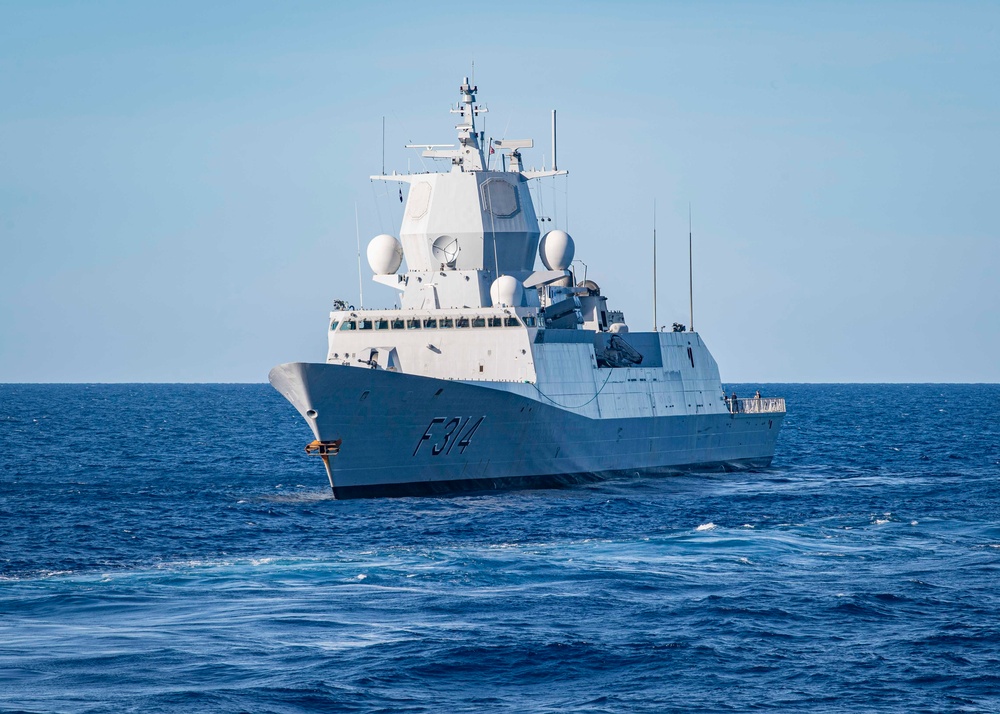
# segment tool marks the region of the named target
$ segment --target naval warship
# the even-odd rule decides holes
[[[695,470],[732,470],[770,465],[786,408],[783,398],[726,398],[715,359],[698,333],[677,323],[671,331],[633,332],[592,280],[576,280],[573,239],[562,229],[541,233],[528,182],[568,173],[557,168],[554,113],[551,169],[527,170],[521,152],[534,146],[532,140],[489,140],[477,127],[477,117],[488,109],[476,100],[477,88],[465,77],[451,112],[458,115],[457,145],[423,145],[423,156],[450,163],[446,171],[371,176],[371,180],[396,182],[408,188],[399,237],[380,233],[367,244],[367,256],[375,281],[398,291],[398,309],[357,309],[338,300],[327,324],[328,352],[324,363],[285,363],[271,369],[268,380],[302,414],[314,437],[305,450],[322,458],[335,498],[348,498],[545,487],[617,477]]]

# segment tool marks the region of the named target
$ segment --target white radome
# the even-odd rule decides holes
[[[490,294],[493,306],[517,307],[523,303],[524,291],[522,283],[511,275],[503,275],[494,281],[490,288]]]
[[[548,270],[564,270],[568,269],[573,260],[575,252],[575,246],[572,238],[564,231],[560,229],[555,229],[546,233],[542,238],[539,244],[539,255],[543,263]]]
[[[396,238],[388,234],[379,234],[370,241],[367,247],[367,258],[372,271],[376,274],[381,275],[394,274],[400,267],[403,256],[402,246]]]

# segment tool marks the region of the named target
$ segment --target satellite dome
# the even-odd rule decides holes
[[[539,254],[543,264],[549,270],[566,270],[573,261],[575,250],[573,239],[564,231],[559,229],[555,229],[546,233],[542,238],[539,244]]]
[[[387,234],[379,234],[370,241],[367,248],[367,258],[373,273],[383,275],[392,274],[397,271],[401,263],[403,255],[402,247],[396,238]]]
[[[503,275],[496,279],[492,284],[490,288],[490,296],[494,307],[503,306],[513,307],[520,306],[523,300],[524,294],[522,283],[511,275]]]

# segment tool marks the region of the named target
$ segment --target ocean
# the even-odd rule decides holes
[[[788,412],[772,467],[763,470],[628,479],[549,490],[504,492],[460,497],[333,501],[321,462],[302,453],[311,432],[290,406],[267,385],[0,385],[0,711],[61,712],[728,712],[759,711],[886,712],[1000,712],[1000,385],[762,385],[762,394],[787,397]],[[725,385],[743,396],[759,385]]]

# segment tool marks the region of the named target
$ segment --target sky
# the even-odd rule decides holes
[[[716,357],[724,382],[1000,382],[1000,2],[508,2],[504,3],[320,2],[0,2],[0,382],[262,382],[275,363],[325,360],[327,316],[337,297],[357,304],[356,210],[362,245],[379,232],[397,233],[401,210],[396,192],[367,178],[382,171],[382,122],[386,171],[425,170],[409,143],[452,143],[458,84],[474,69],[489,136],[536,139],[526,164],[550,164],[549,113],[559,110],[559,164],[570,176],[538,182],[536,208],[571,233],[587,272],[635,331],[652,329],[652,228],[656,202],[658,324],[689,323],[687,251],[690,206],[694,249],[694,324]],[[395,291],[372,282],[365,264],[365,307],[394,305]]]

